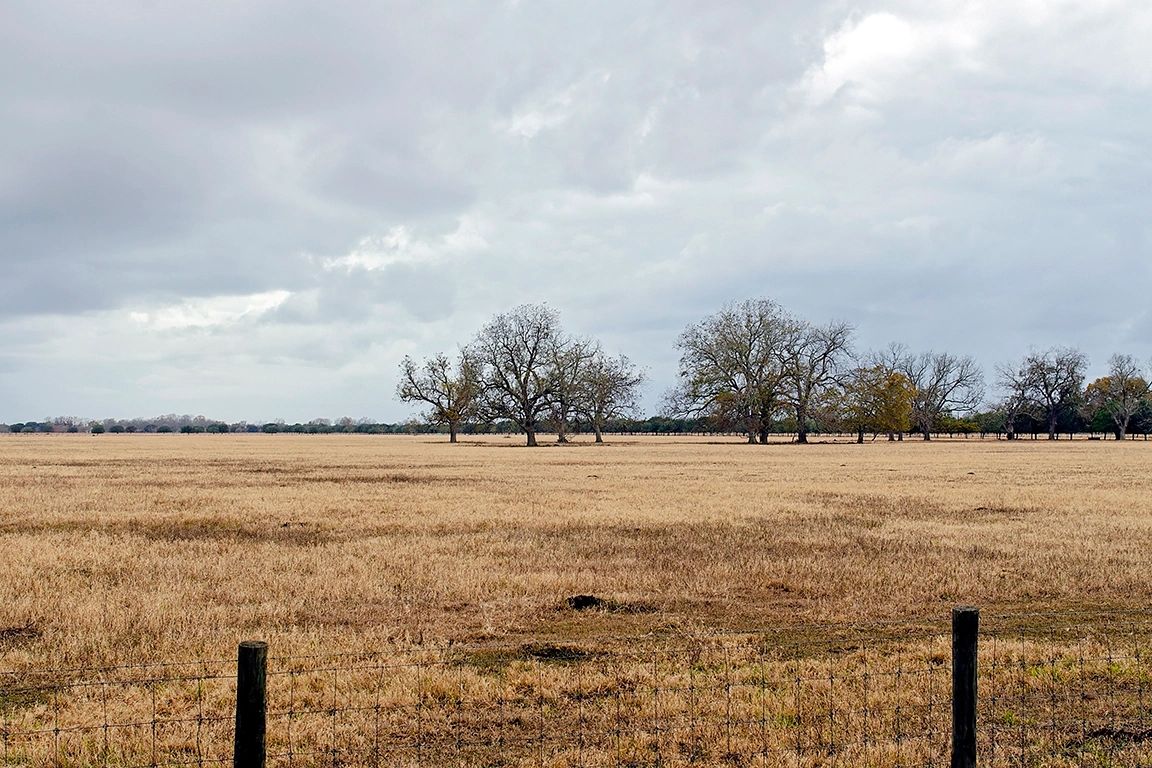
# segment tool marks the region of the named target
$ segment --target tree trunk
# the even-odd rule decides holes
[[[537,445],[536,432],[534,428],[526,428],[527,441],[526,445],[530,447],[536,447]]]
[[[806,424],[806,408],[796,407],[797,431],[797,444],[808,444],[808,432]]]
[[[1118,426],[1115,431],[1115,435],[1117,440],[1122,441],[1126,439],[1126,428],[1123,426]]]
[[[759,442],[762,444],[767,444],[769,441],[769,432],[767,427],[761,427],[759,431]]]
[[[864,429],[860,428],[857,432],[857,438],[856,442],[859,444],[864,444]]]
[[[931,436],[930,428],[926,426],[921,428],[922,436],[924,441],[929,441],[932,439]]]
[[[449,425],[450,443],[457,443],[457,434],[458,426],[455,422],[450,422]]]
[[[895,441],[896,439],[895,433],[891,431],[890,430],[887,434],[887,439],[890,443],[891,442]]]
[[[1056,432],[1057,426],[1057,416],[1054,411],[1049,417],[1048,424],[1048,440],[1057,440]]]
[[[599,444],[604,442],[603,439],[600,427],[594,424],[593,426],[595,438],[594,442]]]

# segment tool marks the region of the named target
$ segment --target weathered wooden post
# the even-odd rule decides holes
[[[952,612],[952,698],[953,718],[951,768],[976,768],[977,655],[978,649],[979,609],[969,606],[955,606]]]
[[[266,760],[266,689],[267,643],[260,641],[244,641],[239,644],[238,652],[234,752],[233,768],[264,768]]]

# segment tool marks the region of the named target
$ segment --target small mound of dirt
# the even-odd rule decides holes
[[[567,662],[575,662],[589,658],[593,653],[573,646],[546,644],[526,644],[521,647],[521,652],[524,657],[542,661]]]
[[[569,608],[576,611],[580,611],[596,609],[608,609],[610,602],[594,595],[587,595],[583,594],[568,597],[565,602]]]

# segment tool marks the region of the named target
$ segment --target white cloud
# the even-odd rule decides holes
[[[963,63],[973,67],[972,58],[966,58],[980,43],[964,16],[938,21],[911,20],[889,12],[879,12],[846,22],[823,42],[823,60],[807,70],[798,88],[812,104],[825,103],[847,90],[852,101],[868,104],[883,101],[897,94],[902,80],[919,75],[921,67]]]
[[[423,239],[414,236],[407,226],[401,225],[390,228],[384,235],[364,237],[346,256],[323,260],[324,270],[343,270],[349,272],[356,270],[380,271],[396,265],[414,265],[435,266],[448,260],[485,250],[489,245],[480,222],[476,217],[467,216],[460,219],[454,230],[444,235]]]
[[[231,325],[247,319],[257,318],[280,306],[291,296],[292,292],[283,289],[238,296],[223,296],[189,299],[174,305],[145,311],[130,311],[129,317],[134,323],[158,330],[172,330],[215,327]]]
[[[795,88],[810,106],[841,99],[845,111],[858,114],[895,99],[909,99],[936,91],[935,96],[946,94],[960,80],[975,78],[993,85],[1026,83],[1029,90],[1038,91],[1066,87],[1070,82],[1091,83],[1106,87],[1147,88],[1152,82],[1152,6],[1142,0],[971,0],[895,1],[885,10],[849,18],[823,39],[821,60],[809,67]]]

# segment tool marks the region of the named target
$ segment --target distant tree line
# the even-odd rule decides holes
[[[793,315],[768,298],[731,303],[685,328],[678,338],[679,367],[676,385],[664,394],[661,415],[644,418],[638,414],[638,396],[646,376],[624,355],[607,353],[597,340],[566,333],[555,310],[543,305],[523,305],[493,317],[457,352],[401,361],[397,398],[427,407],[422,416],[395,425],[363,419],[315,419],[305,423],[228,423],[197,416],[169,414],[150,419],[88,421],[63,417],[0,426],[0,432],[394,434],[445,433],[455,443],[459,434],[523,434],[529,446],[537,445],[540,432],[552,432],[562,444],[575,432],[591,433],[601,443],[605,433],[666,434],[742,434],[749,443],[768,443],[770,435],[792,434],[797,443],[807,443],[811,434],[852,433],[858,442],[883,436],[892,441],[916,434],[926,441],[939,434],[977,434],[1009,439],[1083,433],[1110,434],[1119,439],[1152,433],[1152,377],[1131,355],[1112,355],[1107,375],[1086,383],[1087,356],[1076,348],[1060,347],[1026,353],[1019,361],[996,368],[996,400],[985,402],[985,374],[971,357],[933,350],[915,351],[895,342],[880,350],[855,350],[852,326],[838,320],[818,325]]]
[[[422,418],[396,423],[377,422],[367,419],[344,418],[336,420],[320,418],[305,422],[289,423],[278,421],[261,423],[216,421],[202,417],[181,417],[181,423],[159,423],[154,419],[136,419],[91,421],[65,417],[0,425],[0,433],[47,434],[56,433],[127,434],[191,434],[238,433],[257,434],[449,434],[448,427]],[[614,418],[604,422],[604,433],[619,434],[718,434],[729,430],[706,419],[654,416],[645,418]],[[520,430],[516,423],[505,419],[487,423],[471,422],[461,425],[458,434],[470,435],[491,434],[517,434]],[[576,419],[572,424],[572,430],[579,433],[592,433],[592,424]]]
[[[320,418],[303,423],[287,423],[281,420],[262,423],[252,423],[244,421],[230,423],[201,416],[179,415],[172,414],[149,419],[108,419],[92,421],[71,417],[56,417],[43,420],[0,425],[0,432],[17,433],[56,433],[129,434],[174,433],[189,434],[212,433],[254,433],[353,434],[398,434],[436,431],[436,426],[414,420],[398,424],[378,423],[368,419],[353,419],[347,416],[336,420]]]

